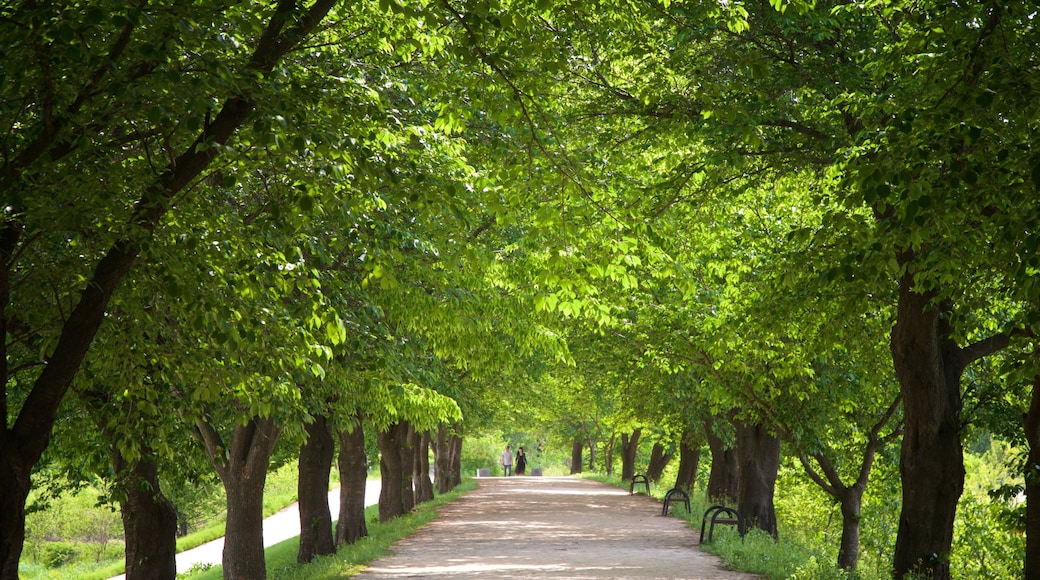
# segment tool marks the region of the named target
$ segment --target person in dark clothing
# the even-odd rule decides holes
[[[516,475],[524,475],[526,470],[527,461],[526,454],[523,447],[521,446],[517,448],[516,461],[516,469],[515,471]]]

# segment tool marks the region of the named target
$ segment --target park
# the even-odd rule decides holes
[[[0,503],[0,580],[123,574],[130,580],[174,578],[184,538],[223,537],[222,578],[258,580],[269,577],[262,521],[272,511],[298,501],[300,536],[292,558],[302,566],[354,549],[379,530],[465,502],[482,470],[500,486],[502,448],[524,446],[539,474],[657,493],[680,489],[699,508],[724,505],[747,521],[747,536],[709,548],[730,570],[771,578],[1040,579],[1040,123],[1040,21],[1034,2],[744,0],[273,0],[269,2],[15,1],[0,6]],[[368,479],[379,478],[378,502],[364,499]]]

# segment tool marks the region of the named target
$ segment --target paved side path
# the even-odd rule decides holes
[[[264,547],[266,548],[293,537],[299,536],[300,532],[299,505],[295,503],[263,520]],[[225,538],[220,538],[176,554],[176,567],[178,575],[185,573],[196,565],[221,565]],[[369,506],[378,503],[381,485],[379,480],[368,480],[366,484],[365,505]],[[338,518],[340,500],[338,487],[329,492],[329,506],[334,521]],[[125,575],[119,575],[108,580],[125,580]]]
[[[721,560],[698,549],[698,532],[686,527],[681,519],[661,516],[661,504],[654,499],[588,480],[566,477],[479,478],[479,488],[441,509],[439,517],[417,533],[393,546],[393,555],[374,561],[368,570],[354,577],[360,580],[412,578],[598,579],[602,578],[709,579],[747,580],[756,576],[726,570]]]

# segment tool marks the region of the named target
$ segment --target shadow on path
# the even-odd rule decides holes
[[[584,579],[615,578],[752,579],[758,576],[726,570],[718,557],[702,552],[697,545],[699,533],[686,527],[681,519],[661,516],[660,502],[643,495],[631,495],[626,491],[593,481],[568,477],[479,478],[479,488],[441,509],[439,517],[417,533],[391,547],[395,555],[374,561],[368,570],[354,577],[360,580],[403,578],[549,578]]]

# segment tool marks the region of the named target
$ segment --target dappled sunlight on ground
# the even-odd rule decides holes
[[[696,532],[687,528],[681,520],[661,516],[661,505],[657,500],[586,479],[527,477],[523,478],[480,478],[479,488],[441,509],[439,517],[414,535],[392,546],[394,556],[376,560],[367,571],[355,577],[361,580],[400,578],[565,578],[574,580],[604,578],[661,578],[748,579],[754,576],[724,570],[719,559],[699,551]]]

